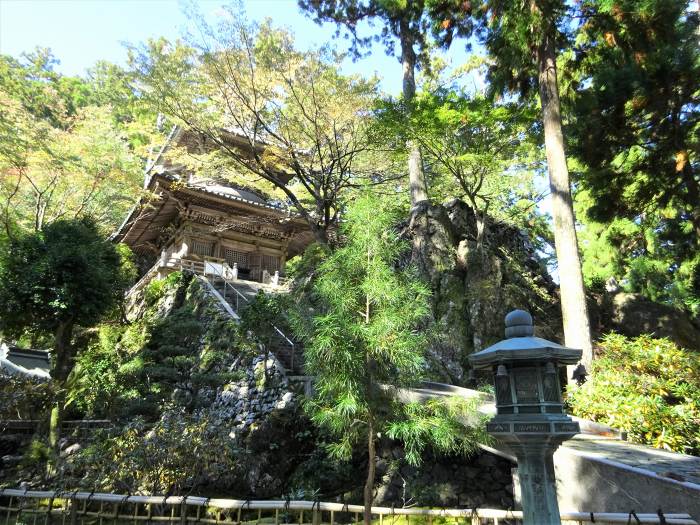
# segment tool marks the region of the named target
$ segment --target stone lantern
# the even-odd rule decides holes
[[[487,425],[487,431],[498,441],[508,447],[517,458],[525,525],[552,525],[561,523],[556,492],[556,484],[553,462],[553,453],[561,443],[579,432],[579,425],[566,415],[563,409],[559,377],[559,366],[578,363],[583,351],[566,347],[535,336],[531,314],[522,310],[514,310],[505,317],[505,339],[468,357],[474,368],[493,369],[497,414]]]

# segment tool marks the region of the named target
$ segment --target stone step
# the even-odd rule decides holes
[[[615,437],[607,437],[599,425],[581,424],[582,433],[563,443],[555,453],[554,458],[560,510],[598,508],[610,512],[626,512],[633,508],[638,512],[656,512],[659,508],[666,512],[689,512],[694,519],[700,520],[700,458],[631,443]],[[483,393],[450,385],[426,382],[411,390],[409,401],[420,400],[448,395],[459,395],[469,398],[482,397]],[[506,446],[498,444],[481,447],[515,462],[513,454]],[[485,413],[495,413],[493,402],[485,398],[480,410]]]
[[[206,277],[216,290],[239,316],[244,312],[247,305],[252,302],[260,291],[269,292],[263,284],[254,282],[239,280],[227,283],[222,277],[212,275]],[[301,372],[301,346],[298,342],[291,340],[293,347],[287,339],[287,334],[283,336],[274,332],[270,342],[271,351],[289,372]],[[238,293],[232,290],[232,286]]]

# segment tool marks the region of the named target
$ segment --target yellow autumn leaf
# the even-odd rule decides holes
[[[609,31],[604,34],[604,38],[606,42],[609,46],[615,46],[618,44],[617,43],[614,35],[615,34]]]
[[[682,150],[677,152],[675,157],[676,163],[676,171],[679,172],[683,171],[688,162],[688,154],[686,150]]]

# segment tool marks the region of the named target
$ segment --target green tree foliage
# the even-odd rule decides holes
[[[66,405],[87,418],[102,419],[118,419],[122,414],[123,406],[122,399],[128,396],[128,387],[119,369],[124,360],[124,345],[122,341],[128,338],[127,333],[136,329],[134,325],[126,326],[110,323],[104,323],[97,327],[97,334],[77,354],[74,368],[67,382],[67,400]]]
[[[425,2],[421,0],[412,2],[388,0],[298,0],[301,9],[312,15],[318,23],[331,22],[337,24],[337,37],[344,29],[350,37],[350,51],[357,58],[371,51],[371,47],[377,40],[384,46],[387,53],[400,59],[408,59],[402,55],[410,50],[405,48],[396,49],[397,39],[402,46],[402,39],[409,44],[414,54],[413,59],[425,66],[428,62],[429,50],[428,34],[429,20],[425,15]],[[378,34],[362,35],[361,30],[363,22],[370,26],[377,21],[382,21]]]
[[[400,388],[414,384],[424,373],[425,330],[419,330],[428,312],[428,291],[410,269],[400,270],[395,267],[406,246],[399,241],[393,227],[398,218],[396,210],[368,195],[363,195],[349,207],[343,229],[348,243],[330,254],[318,267],[312,294],[314,309],[310,316],[304,306],[298,310],[295,324],[305,343],[305,364],[307,372],[316,377],[315,392],[307,407],[313,421],[331,434],[337,440],[329,447],[335,457],[348,458],[355,444],[362,443],[367,447],[369,467],[364,493],[365,522],[369,524],[375,472],[375,444],[378,433],[387,432],[408,442],[409,461],[419,461],[418,449],[433,432],[446,437],[445,428],[458,426],[455,421],[439,425],[427,423],[425,419],[436,415],[426,407],[409,409],[396,398]],[[450,433],[449,446],[470,448],[472,436],[463,431]]]
[[[629,339],[617,334],[610,334],[603,338],[601,347],[602,355],[594,362],[591,379],[582,386],[569,388],[569,402],[575,415],[595,420],[627,432],[629,440],[673,451],[694,454],[700,453],[700,361],[695,353],[681,349],[667,339],[654,339],[647,335]]]
[[[453,397],[444,399],[427,401],[423,403],[410,403],[405,406],[403,417],[390,423],[387,435],[393,439],[401,440],[404,444],[407,462],[414,464],[420,464],[422,452],[428,447],[445,452],[467,456],[478,450],[478,444],[490,444],[490,438],[485,431],[485,423],[488,418],[478,413],[476,404],[459,397]]]
[[[428,28],[430,21],[426,11],[426,2],[422,0],[403,1],[389,0],[298,0],[299,6],[305,11],[313,15],[318,23],[333,22],[337,25],[337,36],[343,27],[347,32],[346,36],[351,36],[350,52],[357,58],[376,41],[381,41],[389,55],[398,56],[402,66],[402,88],[403,102],[411,109],[416,91],[415,70],[420,67],[427,67],[429,63],[429,53]],[[408,156],[408,182],[411,205],[428,200],[428,192],[419,143],[410,140],[406,145]],[[381,28],[378,34],[363,36],[358,32],[358,28],[363,22],[370,25],[378,21]],[[399,52],[395,49],[397,40],[400,48]]]
[[[414,109],[406,116],[402,104],[386,102],[379,109],[377,126],[382,137],[398,149],[409,138],[418,142],[422,149],[433,196],[442,199],[461,198],[470,204],[475,213],[479,235],[477,241],[481,244],[489,217],[507,221],[541,232],[547,230],[535,207],[538,199],[533,183],[535,175],[542,165],[533,109],[521,104],[511,103],[494,105],[492,101],[480,94],[471,96],[459,88],[441,87],[432,92],[423,92],[416,96]]]
[[[607,241],[602,256],[618,261],[603,278],[612,277],[654,300],[665,301],[697,313],[700,306],[700,88],[700,55],[697,38],[698,16],[689,14],[687,2],[667,0],[623,1],[590,0],[582,3],[579,9],[583,18],[573,53],[567,55],[567,66],[572,77],[570,90],[572,122],[569,127],[571,148],[583,165],[577,179],[584,190],[580,205],[587,212],[586,228],[591,230],[589,237],[598,236],[602,228]],[[584,250],[585,265],[594,270],[599,257],[598,250]]]
[[[130,265],[123,262],[118,248],[102,236],[91,219],[84,218],[79,220],[60,220],[46,226],[42,231],[22,234],[10,241],[7,249],[0,253],[0,329],[4,335],[17,337],[26,332],[53,335],[54,364],[52,374],[59,390],[52,416],[50,441],[53,448],[57,445],[61,411],[63,407],[65,383],[73,367],[76,350],[72,343],[74,329],[78,326],[85,328],[95,325],[102,317],[115,308],[122,298],[130,277]]]
[[[361,181],[384,179],[388,175],[381,168],[381,158],[375,155],[370,162],[362,162],[363,154],[371,149],[368,134],[369,109],[377,93],[377,81],[340,75],[336,64],[340,57],[326,50],[302,52],[295,50],[291,33],[273,28],[267,23],[261,25],[251,24],[243,19],[235,6],[228,6],[229,16],[216,28],[207,27],[201,15],[192,15],[202,27],[203,40],[189,45],[158,40],[132,53],[132,63],[144,88],[144,98],[155,108],[174,119],[176,123],[200,135],[209,146],[198,151],[190,149],[179,161],[196,157],[202,161],[199,166],[213,165],[218,175],[249,185],[258,180],[257,187],[280,198],[304,217],[320,243],[327,243],[327,228],[337,225],[341,194]]]
[[[10,96],[19,102],[23,110],[39,121],[44,121],[51,127],[66,129],[69,125],[69,120],[85,102],[89,89],[87,85],[76,78],[62,76],[53,69],[58,62],[49,49],[38,48],[33,52],[23,55],[20,61],[4,54],[0,59],[0,90],[5,96]]]
[[[72,366],[71,337],[75,326],[89,327],[95,324],[119,303],[129,279],[129,265],[122,264],[122,256],[116,246],[103,237],[91,219],[84,218],[79,220],[62,220],[51,223],[40,232],[24,234],[12,240],[0,260],[0,327],[5,335],[18,336],[25,331],[54,334],[55,340],[56,362],[53,374],[59,380],[65,380]]]
[[[491,93],[495,95],[514,94],[525,96],[538,91],[542,115],[542,122],[551,194],[554,235],[560,285],[565,341],[569,346],[583,349],[582,363],[589,368],[593,355],[583,278],[579,255],[572,195],[564,143],[559,88],[557,56],[569,37],[567,30],[571,21],[566,2],[559,0],[535,0],[528,2],[517,0],[484,0],[467,6],[448,3],[440,11],[441,23],[432,25],[438,35],[443,34],[443,40],[448,43],[456,32],[453,28],[467,27],[465,18],[469,12],[478,21],[477,35],[486,47],[490,58],[487,79]],[[465,33],[460,29],[457,34]]]
[[[39,50],[20,61],[4,56],[0,57],[0,216],[7,235],[18,229],[40,230],[45,223],[61,219],[91,216],[105,226],[115,228],[138,193],[141,180],[141,163],[128,141],[127,118],[116,119],[109,95],[113,86],[98,88],[82,78],[61,76],[53,70],[55,60],[48,50]]]
[[[642,221],[624,217],[616,217],[606,221],[597,220],[590,211],[594,205],[590,193],[582,189],[577,193],[576,202],[579,217],[582,221],[580,236],[583,264],[582,268],[587,285],[598,288],[613,278],[621,289],[642,295],[654,301],[666,303],[696,315],[700,312],[700,296],[697,291],[697,270],[698,252],[692,251],[685,260],[679,256],[671,243],[662,235],[666,230],[663,216],[653,213],[648,214]]]
[[[141,95],[138,90],[135,75],[130,71],[114,64],[104,61],[98,61],[93,67],[88,70],[86,81],[89,85],[91,90],[89,101],[91,106],[108,107],[115,125],[126,138],[131,151],[141,159],[151,157],[155,148],[160,148],[164,139],[158,129],[159,118],[148,105],[142,103]],[[160,123],[164,124],[161,116]]]

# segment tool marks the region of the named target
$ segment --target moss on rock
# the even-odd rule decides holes
[[[538,335],[555,339],[561,335],[561,319],[555,285],[525,233],[506,223],[490,223],[480,244],[477,240],[476,221],[472,209],[459,199],[442,205],[425,205],[416,210],[404,233],[413,240],[411,261],[430,285],[432,291],[433,339],[430,352],[434,378],[457,384],[464,383],[468,355],[495,342],[503,337],[503,318],[508,311],[517,308],[528,309],[536,319]]]

